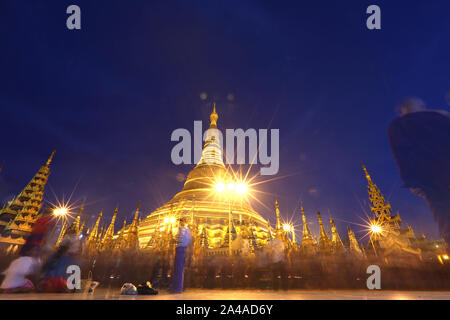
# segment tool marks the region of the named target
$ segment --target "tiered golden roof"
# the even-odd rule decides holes
[[[39,216],[39,212],[42,206],[42,202],[44,191],[50,172],[50,165],[55,152],[54,150],[46,162],[39,170],[19,195],[9,202],[8,205],[0,209],[0,243],[10,244],[24,243],[24,238],[31,232],[33,225]],[[18,240],[11,241],[11,239],[16,239]]]

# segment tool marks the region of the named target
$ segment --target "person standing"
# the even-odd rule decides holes
[[[0,292],[9,293],[22,293],[27,292],[34,291],[35,287],[33,283],[27,276],[35,273],[39,268],[40,264],[38,258],[38,247],[29,246],[21,250],[20,257],[12,261],[9,267],[2,273],[6,276],[0,286]]]
[[[286,263],[286,259],[285,255],[286,247],[283,241],[278,237],[270,241],[271,257],[271,266],[273,277],[273,289],[277,290],[281,287],[285,290],[287,290]]]
[[[389,143],[401,177],[404,183],[403,187],[408,188],[416,195],[424,197],[437,223],[441,237],[450,245],[450,114],[443,110],[427,110],[424,103],[418,99],[409,99],[398,106],[399,117],[395,118],[388,127],[388,133]]]
[[[173,270],[172,277],[172,281],[170,291],[174,293],[180,293],[183,291],[184,273],[185,260],[186,256],[186,251],[187,247],[191,244],[191,233],[189,229],[186,225],[186,218],[180,218],[180,227],[178,232],[177,245],[176,250]]]

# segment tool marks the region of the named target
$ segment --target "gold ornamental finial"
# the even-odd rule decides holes
[[[365,163],[362,163],[362,167],[365,173],[366,178],[370,184],[372,182],[371,179],[371,178],[364,164]]]
[[[302,205],[301,207],[301,211],[303,224],[306,224],[306,219],[304,209]]]
[[[47,168],[49,166],[51,162],[56,151],[57,150],[53,150],[53,151],[47,161],[46,164]]]
[[[138,221],[140,206],[141,206],[140,202],[138,202],[137,207],[135,212],[135,216],[132,223],[133,225],[137,225]]]
[[[279,204],[277,200],[276,200],[275,204],[276,210],[276,228],[277,232],[280,231],[282,226],[281,225],[281,219],[280,215]]]
[[[218,113],[217,115],[216,110],[216,103],[214,103],[213,106],[213,111],[210,115],[210,128],[217,128]]]

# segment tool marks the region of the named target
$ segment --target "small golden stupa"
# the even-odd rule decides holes
[[[141,248],[153,248],[152,242],[170,232],[176,234],[179,224],[179,219],[185,217],[192,228],[199,236],[206,237],[207,247],[211,249],[225,247],[230,239],[229,234],[233,232],[232,240],[238,235],[252,241],[257,245],[264,244],[269,237],[268,222],[252,208],[248,198],[245,194],[246,186],[235,178],[233,173],[228,170],[224,165],[219,133],[217,129],[218,116],[215,106],[210,116],[210,127],[206,134],[206,140],[202,152],[201,159],[187,177],[183,189],[168,202],[147,216],[139,225],[139,242]]]

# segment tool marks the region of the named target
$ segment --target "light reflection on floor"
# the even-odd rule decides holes
[[[261,290],[212,290],[190,289],[180,294],[171,294],[165,291],[161,291],[157,296],[121,296],[118,289],[106,289],[98,288],[94,294],[85,294],[81,293],[69,294],[46,294],[40,293],[18,294],[0,294],[0,300],[24,300],[28,299],[39,300],[102,300],[108,299],[115,300],[412,300],[450,300],[450,291],[401,291],[379,290],[304,290],[281,291]]]

